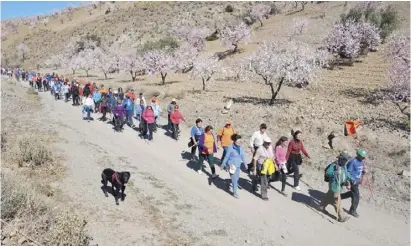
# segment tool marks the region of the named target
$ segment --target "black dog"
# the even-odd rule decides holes
[[[107,183],[109,180],[112,185],[112,193],[115,198],[116,204],[117,205],[119,205],[118,198],[119,193],[120,195],[120,188],[121,190],[121,199],[123,202],[125,197],[124,194],[125,186],[129,180],[130,178],[130,172],[116,172],[113,170],[109,168],[106,169],[104,169],[101,175],[102,179],[101,183],[102,182],[104,186],[104,190],[103,190],[106,197],[108,197],[107,190]]]

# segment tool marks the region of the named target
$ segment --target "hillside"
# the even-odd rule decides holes
[[[367,99],[371,92],[387,84],[389,62],[384,53],[385,44],[381,44],[376,51],[357,59],[354,65],[332,70],[323,69],[315,80],[306,88],[285,87],[280,91],[278,103],[269,107],[270,90],[266,85],[252,82],[237,82],[222,73],[216,74],[216,79],[208,85],[208,89],[203,92],[200,80],[195,80],[187,74],[169,74],[167,85],[159,86],[160,76],[139,76],[137,82],[132,82],[128,72],[112,73],[106,81],[100,71],[92,70],[90,80],[114,88],[133,88],[138,92],[144,92],[147,99],[156,94],[161,95],[162,108],[173,98],[177,98],[188,127],[198,118],[204,119],[204,124],[220,128],[228,118],[246,141],[263,121],[267,124],[270,137],[276,140],[283,135],[289,137],[291,129],[301,129],[304,135],[304,143],[312,158],[303,162],[303,180],[309,187],[325,191],[327,184],[323,182],[323,168],[334,159],[338,152],[345,149],[353,153],[357,146],[364,148],[370,154],[366,164],[371,170],[368,177],[368,184],[361,187],[361,204],[365,203],[391,214],[399,214],[409,218],[410,186],[409,177],[397,175],[401,171],[410,169],[409,122],[393,103],[370,104]],[[40,64],[39,72],[50,72],[55,70],[44,67],[44,61],[52,55],[61,53],[71,38],[90,34],[98,36],[108,43],[126,39],[141,43],[167,37],[171,28],[182,23],[214,29],[216,24],[233,21],[246,12],[254,3],[244,2],[230,2],[234,9],[231,13],[224,12],[228,3],[222,2],[117,2],[115,11],[105,15],[106,6],[92,10],[91,16],[85,7],[74,10],[71,22],[65,17],[51,17],[47,25],[38,23],[34,30],[20,24],[16,33],[10,33],[2,43],[2,62],[6,58],[12,64],[15,44],[24,42],[30,50],[26,61],[21,65],[27,69],[35,69]],[[265,20],[262,28],[257,22],[252,26],[253,33],[249,43],[240,45],[242,51],[218,63],[223,67],[234,63],[253,53],[258,45],[269,39],[287,39],[290,34],[290,26],[294,18],[303,17],[310,21],[306,29],[297,39],[317,48],[322,46],[322,41],[332,26],[356,2],[349,2],[347,6],[342,2],[308,3],[303,10],[294,8],[294,3],[276,2],[276,6],[282,12]],[[410,2],[389,2],[400,15],[399,30],[410,35]],[[343,132],[344,121],[357,119],[364,121],[355,137],[344,137]],[[217,40],[207,42],[204,54],[212,54],[227,50]],[[86,76],[84,72],[78,70],[74,76],[69,69],[60,68],[54,72],[78,78]],[[337,134],[333,150],[326,147],[328,134],[333,131]],[[222,115],[223,108],[230,98],[234,102],[229,112]],[[122,49],[132,49],[123,45]],[[64,18],[63,25],[59,18]]]

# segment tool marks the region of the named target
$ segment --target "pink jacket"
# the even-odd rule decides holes
[[[149,124],[151,124],[155,122],[155,120],[154,111],[152,110],[144,110],[143,115],[142,113],[142,118]]]
[[[287,161],[286,157],[287,153],[287,148],[285,148],[281,146],[277,146],[276,148],[275,146],[275,160],[277,164],[284,163],[288,162]]]

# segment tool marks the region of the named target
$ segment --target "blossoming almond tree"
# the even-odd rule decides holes
[[[48,58],[45,62],[46,67],[52,67],[56,70],[61,66],[62,62],[62,60],[63,60],[61,56],[57,55],[55,55],[51,56],[49,59]]]
[[[18,56],[22,59],[23,63],[26,59],[29,52],[29,48],[23,43],[21,43],[16,46],[16,49]]]
[[[119,65],[119,69],[123,71],[129,72],[131,76],[133,82],[135,82],[139,73],[145,69],[145,68],[142,57],[141,57],[135,52],[131,52],[120,55],[120,59],[118,65]]]
[[[80,69],[80,62],[78,57],[76,56],[74,56],[70,58],[66,58],[65,60],[65,64],[64,64],[68,69],[72,70],[73,76],[77,70]]]
[[[159,74],[161,75],[162,83],[162,85],[165,85],[166,75],[167,77],[168,73],[176,70],[177,61],[175,61],[175,59],[172,54],[168,53],[166,49],[162,50],[159,50],[149,51],[145,53],[143,57],[144,63],[144,65],[148,74],[152,76]]]
[[[294,85],[312,80],[315,76],[318,69],[322,66],[324,62],[323,58],[319,54],[304,43],[294,42],[283,43],[273,41],[269,42],[264,42],[253,55],[247,58],[248,64],[246,71],[249,78],[254,81],[261,81],[270,87],[271,94],[270,105],[274,104],[279,92],[284,84]]]
[[[78,61],[80,69],[85,71],[86,72],[86,76],[89,77],[89,71],[95,68],[96,68],[97,59],[96,58],[94,50],[90,49],[84,49],[84,50],[79,52],[77,56]]]
[[[221,41],[223,45],[230,47],[235,47],[232,51],[233,53],[237,52],[239,44],[241,41],[248,42],[251,36],[251,29],[243,22],[240,23],[234,26],[226,26],[219,30],[219,36]]]
[[[96,67],[102,71],[105,77],[105,79],[108,79],[107,75],[109,71],[115,67],[116,63],[116,59],[114,55],[107,49],[108,50],[102,50],[104,49],[98,47],[93,50],[94,56],[96,60],[96,64],[95,62]]]
[[[188,42],[184,42],[179,46],[178,50],[175,51],[174,54],[176,65],[177,70],[183,72],[181,73],[186,73],[191,71],[193,67],[194,63],[194,62],[198,57],[200,53],[200,51],[189,43]]]
[[[265,4],[257,4],[251,9],[250,16],[254,19],[260,22],[260,25],[263,26],[263,21],[262,23],[263,18],[268,18],[269,14],[270,14],[271,8],[269,5]]]
[[[390,59],[391,57],[391,66],[389,70],[389,87],[392,93],[391,98],[403,114],[404,114],[410,119],[409,105],[410,97],[410,37],[403,35],[397,35],[399,34],[393,36],[392,40],[388,44],[388,50],[387,54]],[[404,104],[403,106],[400,104]]]
[[[202,59],[198,59],[194,64],[194,66],[192,72],[192,78],[194,79],[201,78],[203,87],[203,90],[206,90],[206,83],[210,82],[211,81],[214,74],[219,70],[218,59],[215,57],[209,57],[211,58]]]
[[[205,46],[205,38],[209,35],[210,31],[209,29],[205,28],[196,28],[185,26],[181,26],[183,27],[177,27],[172,30],[172,34],[177,36],[184,40],[185,42],[189,44],[200,52],[204,50]]]

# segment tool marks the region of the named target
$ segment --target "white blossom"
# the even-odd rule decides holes
[[[242,41],[246,43],[250,40],[251,34],[251,29],[244,23],[242,22],[237,25],[233,26],[226,26],[223,28],[219,30],[219,37],[223,45],[230,47],[234,47],[233,52],[236,52],[238,48],[239,42]]]
[[[194,66],[192,72],[192,78],[195,79],[200,78],[202,81],[204,91],[206,88],[206,83],[210,82],[212,79],[214,74],[219,70],[218,59],[214,57],[210,57],[210,58],[203,59],[199,59],[195,61]]]

